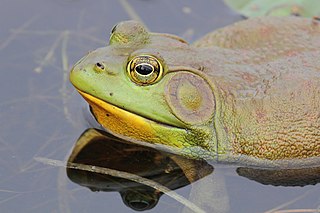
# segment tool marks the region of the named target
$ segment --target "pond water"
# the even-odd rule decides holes
[[[123,20],[134,19],[140,20],[152,31],[176,34],[191,42],[213,30],[242,19],[242,17],[234,13],[219,0],[204,0],[200,3],[192,0],[130,0],[97,0],[93,1],[79,0],[2,0],[0,10],[0,62],[1,66],[0,89],[0,127],[0,212],[130,212],[134,211],[124,204],[119,193],[119,185],[106,184],[109,191],[97,188],[101,179],[85,175],[73,176],[64,167],[79,137],[89,126],[83,116],[84,102],[68,81],[69,71],[74,63],[90,50],[107,44],[110,31],[115,24]],[[177,189],[174,196],[162,195],[157,204],[148,212],[190,212],[203,210],[207,212],[280,212],[286,210],[290,212],[299,209],[303,212],[316,212],[320,207],[320,184],[300,186],[274,186],[280,184],[263,184],[245,177],[251,174],[245,170],[239,171],[235,167],[222,165],[213,165],[214,169],[205,163],[205,173],[191,184],[185,184],[183,177],[169,187]],[[137,164],[144,160],[135,157]],[[177,199],[179,195],[184,197],[183,201]],[[177,164],[170,164],[174,169]],[[188,206],[189,204],[193,206],[193,211]]]

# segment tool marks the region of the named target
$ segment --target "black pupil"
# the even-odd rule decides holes
[[[153,69],[151,65],[143,64],[136,66],[135,70],[137,70],[135,71],[142,75],[148,75],[153,72]]]

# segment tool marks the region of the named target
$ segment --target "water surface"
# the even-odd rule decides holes
[[[0,62],[1,66],[0,91],[0,132],[0,212],[133,212],[122,201],[119,192],[94,192],[70,180],[64,167],[44,164],[36,160],[40,157],[66,162],[76,141],[88,126],[83,117],[83,101],[68,81],[68,74],[72,65],[88,51],[107,44],[109,32],[117,22],[130,19],[140,19],[152,31],[176,34],[191,42],[208,32],[243,18],[235,14],[218,0],[204,0],[200,3],[192,0],[179,1],[175,0],[133,0],[129,1],[105,0],[86,1],[82,0],[31,0],[27,1],[17,0],[2,0],[0,10]],[[266,212],[270,210],[293,209],[320,209],[320,184],[301,187],[265,185],[238,175],[234,167],[214,164],[214,171],[208,175],[190,185],[180,188],[174,191],[205,211],[242,212]],[[170,196],[163,195],[156,206],[149,212],[187,212],[190,210]]]

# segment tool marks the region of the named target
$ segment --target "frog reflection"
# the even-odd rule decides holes
[[[200,179],[212,173],[214,168],[204,160],[193,160],[147,147],[131,143],[115,137],[103,131],[94,129],[89,129],[82,134],[77,142],[69,158],[68,163],[76,163],[128,172],[154,181],[172,190],[180,188]],[[89,188],[93,191],[115,192],[119,192],[125,205],[135,210],[140,211],[151,209],[156,206],[160,198],[163,193],[155,188],[129,180],[131,178],[123,178],[92,172],[68,168],[67,171],[68,176],[72,181]],[[240,164],[235,167],[238,175],[263,184],[277,186],[297,186],[314,185],[320,182],[320,167],[289,169],[270,169],[255,167],[245,166]],[[206,184],[206,188],[215,187],[206,182],[201,182],[198,184]]]
[[[254,168],[242,167],[238,167],[237,170],[237,174],[265,185],[282,186],[299,186],[314,185],[320,182],[320,167],[303,168],[295,169],[274,169],[272,170],[268,169]]]
[[[135,144],[129,143],[121,139],[115,137],[103,131],[94,129],[87,129],[78,140],[68,160],[68,163],[75,163],[89,165],[131,173],[154,181],[172,190],[180,188],[200,179],[212,173],[214,168],[203,160],[198,160],[188,159],[174,154],[168,153],[151,148]],[[157,189],[126,179],[109,175],[69,168],[68,167],[67,172],[68,177],[74,182],[89,188],[93,191],[100,191],[109,192],[118,191],[121,195],[123,202],[129,207],[138,211],[148,210],[156,206],[160,198],[163,193]]]

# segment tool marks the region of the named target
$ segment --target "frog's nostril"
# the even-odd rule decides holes
[[[96,64],[95,62],[94,69],[97,73],[98,72],[104,72],[106,67],[103,62],[97,62]]]
[[[102,63],[98,62],[97,61],[96,66],[100,68],[100,69],[104,69],[104,65]]]

